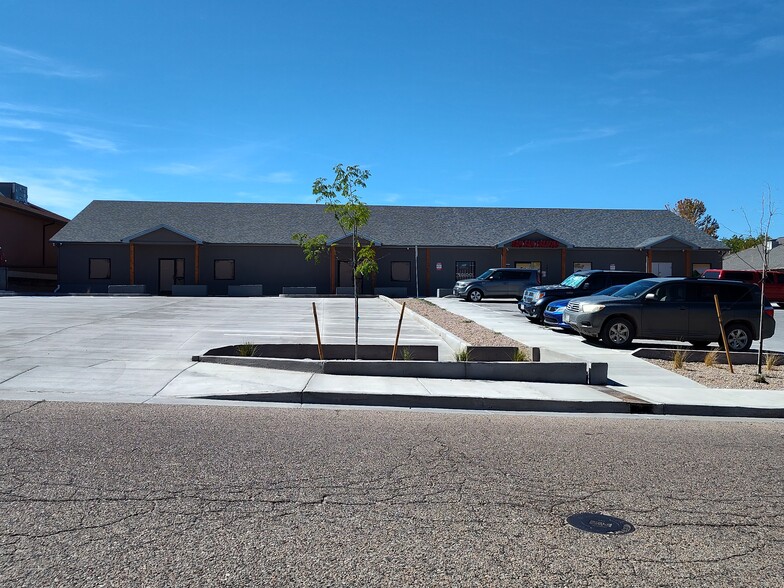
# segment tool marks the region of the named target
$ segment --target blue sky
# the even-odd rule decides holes
[[[644,2],[614,1],[335,1],[70,0],[0,0],[0,180],[26,184],[31,201],[71,218],[93,199],[267,202],[313,202],[311,183],[339,162],[367,167],[372,174],[363,199],[372,204],[611,208],[660,208],[683,197],[701,198],[721,226],[720,235],[744,232],[759,225],[762,195],[770,188],[774,203],[784,214],[784,2],[713,0]],[[784,215],[775,215],[772,234],[784,236]]]

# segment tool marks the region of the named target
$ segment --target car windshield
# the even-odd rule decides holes
[[[629,299],[638,297],[658,283],[652,280],[639,280],[620,289],[613,295],[616,297]]]
[[[576,288],[580,286],[588,277],[584,275],[580,275],[572,274],[561,282],[561,285],[572,288]]]
[[[477,279],[487,279],[493,272],[493,270],[492,269],[488,269],[480,275],[479,275]]]
[[[606,296],[615,296],[617,292],[625,286],[621,285],[615,285],[604,289],[596,293],[595,296],[605,295]]]

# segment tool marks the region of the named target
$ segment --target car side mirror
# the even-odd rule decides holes
[[[649,293],[645,295],[644,299],[647,300],[652,301],[656,300],[655,294],[653,293]]]

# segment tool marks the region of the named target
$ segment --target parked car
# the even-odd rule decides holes
[[[709,269],[704,272],[701,277],[714,279],[733,280],[757,284],[761,287],[762,281],[762,272],[758,270],[741,270]],[[765,296],[769,301],[780,303],[784,302],[784,271],[776,270],[771,270],[766,273],[764,291]]]
[[[758,286],[746,283],[698,278],[652,278],[635,282],[621,289],[612,296],[593,296],[572,301],[567,306],[563,316],[565,322],[584,337],[590,339],[600,339],[605,345],[613,347],[626,347],[636,338],[646,339],[687,341],[699,349],[715,341],[723,344],[713,296],[718,295],[728,348],[732,351],[747,351],[759,334],[761,292]],[[769,339],[775,332],[774,308],[764,299],[762,336]]]
[[[521,298],[527,287],[541,283],[539,271],[532,269],[504,268],[490,268],[476,278],[457,281],[453,288],[453,294],[472,302],[478,302],[485,298]]]
[[[537,286],[526,289],[518,305],[519,310],[532,322],[542,322],[544,311],[549,303],[555,300],[592,295],[610,286],[620,284],[628,284],[637,280],[649,277],[654,277],[654,274],[646,272],[613,270],[582,270],[574,273],[556,285]]]
[[[568,330],[572,330],[570,325],[563,322],[563,313],[568,303],[572,300],[579,300],[578,297],[573,299],[562,299],[553,301],[548,304],[543,315],[543,324],[549,327],[553,327]],[[597,296],[605,295],[610,296],[625,286],[625,284],[620,284],[606,288],[595,294]]]

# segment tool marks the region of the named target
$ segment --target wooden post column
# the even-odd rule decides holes
[[[200,247],[198,243],[194,245],[194,259],[195,257],[194,266],[194,280],[196,285],[199,285],[200,275],[199,271],[200,267]]]
[[[336,286],[335,282],[336,274],[336,249],[334,245],[329,247],[330,283],[330,290],[331,294],[336,294]]]
[[[426,265],[425,274],[425,291],[427,296],[431,296],[431,290],[430,281],[431,277],[430,268],[430,248],[425,248],[425,267]]]
[[[132,241],[129,244],[129,283],[134,286],[135,283],[135,245]]]
[[[684,274],[687,278],[692,276],[691,263],[691,250],[687,249],[684,252],[684,261],[685,265]]]
[[[501,251],[501,267],[506,267],[507,259],[507,248],[502,246]]]
[[[566,271],[566,248],[562,246],[561,251],[561,276],[560,280],[564,280],[567,276]]]
[[[652,253],[653,253],[652,249],[648,249],[646,253],[646,271],[650,273],[651,271],[652,273],[652,257],[653,257]]]

